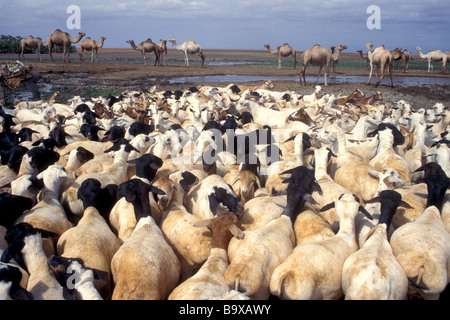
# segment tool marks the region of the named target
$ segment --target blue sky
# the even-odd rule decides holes
[[[139,0],[123,1],[111,0],[107,1],[87,0],[2,0],[2,19],[0,19],[0,34],[26,37],[30,35],[44,39],[58,28],[75,36],[81,31],[99,42],[102,35],[108,37],[103,47],[129,47],[125,40],[132,39],[139,43],[150,37],[154,42],[164,39],[175,38],[179,44],[188,40],[195,40],[205,49],[257,49],[264,50],[264,44],[269,43],[273,48],[286,42],[299,51],[305,50],[317,43],[327,47],[345,43],[348,47],[347,52],[354,52],[359,49],[365,50],[364,44],[371,41],[375,47],[383,44],[390,50],[400,47],[417,54],[415,47],[420,46],[425,53],[432,49],[450,50],[450,4],[445,1],[420,1],[416,0],[404,1],[383,1],[329,0],[321,1],[307,0],[226,0]],[[371,4],[380,7],[380,29],[369,29],[366,23],[371,14],[367,13],[367,9]],[[71,4],[80,7],[80,29],[70,29],[66,23],[72,13],[67,13],[67,9]]]

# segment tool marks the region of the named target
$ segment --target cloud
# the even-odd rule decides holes
[[[279,41],[291,43],[301,50],[318,43],[334,44],[338,41],[348,41],[349,51],[359,47],[370,39],[374,42],[381,41],[388,45],[388,41],[394,46],[415,47],[420,39],[424,48],[439,48],[449,52],[448,34],[450,7],[439,1],[412,0],[407,2],[387,0],[327,0],[321,1],[299,0],[135,0],[128,1],[118,0],[101,1],[93,0],[73,0],[69,1],[49,0],[14,0],[1,5],[3,15],[0,21],[0,29],[2,33],[26,36],[34,33],[38,36],[46,37],[57,28],[66,29],[66,21],[69,15],[66,10],[70,3],[81,8],[81,29],[93,37],[107,36],[109,46],[125,46],[124,38],[173,37],[194,39],[202,42],[205,48],[232,48],[261,49],[262,43]],[[366,21],[369,15],[366,11],[368,6],[373,4],[378,5],[381,11],[381,30],[367,30]]]

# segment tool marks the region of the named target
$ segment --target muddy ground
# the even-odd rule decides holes
[[[313,93],[312,82],[308,82],[307,86],[300,85],[298,74],[301,67],[301,62],[293,69],[292,58],[284,58],[282,68],[277,70],[277,56],[261,51],[216,50],[205,50],[205,67],[201,68],[201,59],[197,56],[190,57],[190,68],[184,67],[184,58],[181,52],[169,48],[168,57],[162,59],[162,66],[154,66],[155,58],[154,53],[147,53],[146,58],[148,63],[144,64],[140,53],[131,49],[112,49],[104,48],[99,53],[99,62],[90,63],[90,54],[84,54],[85,62],[80,62],[79,53],[71,53],[71,63],[63,63],[61,54],[54,54],[55,62],[51,61],[48,55],[42,55],[43,62],[38,62],[36,54],[27,54],[23,62],[37,69],[45,78],[39,84],[44,97],[58,90],[66,100],[77,94],[86,97],[116,93],[132,88],[147,89],[157,84],[161,90],[184,90],[192,86],[210,85],[224,87],[230,82],[194,82],[184,79],[174,83],[170,80],[182,77],[231,75],[258,76],[259,81],[232,82],[235,84],[260,85],[268,76],[293,76],[292,80],[273,80],[275,92],[288,90],[303,94]],[[343,53],[337,67],[337,75],[364,76],[364,81],[359,83],[334,83],[333,76],[328,76],[328,86],[324,87],[323,93],[348,94],[357,88],[369,96],[377,91],[382,91],[384,103],[397,101],[402,99],[410,103],[414,108],[429,107],[439,102],[449,105],[450,81],[450,73],[440,74],[441,65],[436,64],[433,72],[428,73],[423,64],[416,68],[410,65],[409,72],[405,73],[400,69],[394,69],[393,73],[394,89],[389,86],[389,82],[383,81],[379,87],[374,87],[375,75],[372,79],[371,85],[366,85],[369,73],[366,68],[365,63],[357,54]],[[413,77],[445,78],[443,84],[435,85],[400,86],[395,82],[402,77]],[[14,92],[8,92],[9,104],[15,99],[27,99],[22,88]],[[309,66],[307,70],[307,76],[317,76],[318,68]],[[2,54],[0,59],[16,60],[18,56]],[[323,85],[323,76],[320,76],[317,84]],[[416,56],[417,61],[422,60]],[[300,59],[299,53],[296,60]]]

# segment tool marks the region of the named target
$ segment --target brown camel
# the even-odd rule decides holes
[[[95,61],[94,60],[94,53],[98,63],[98,50],[103,47],[104,42],[106,39],[106,37],[101,37],[101,42],[100,44],[96,41],[92,39],[88,36],[85,40],[80,43],[80,59],[83,63],[84,62],[83,53],[86,49],[86,51],[91,51],[91,62]]]
[[[401,50],[403,49],[399,48],[394,49],[396,50],[391,51],[393,60],[397,62],[397,67],[400,61],[402,61],[404,65],[403,72],[407,72],[408,68],[408,63],[410,59],[413,60],[412,54],[406,49],[402,51]]]
[[[67,55],[67,61],[70,62],[70,57],[69,59],[70,51],[70,47],[71,45],[79,42],[86,34],[81,31],[75,39],[69,33],[61,31],[60,29],[56,29],[54,33],[47,38],[46,44],[49,49],[49,54],[53,62],[54,60],[52,55],[53,47],[56,46],[63,46],[63,61],[64,63]]]
[[[167,50],[167,40],[163,40],[161,38],[157,44],[160,50],[161,56],[164,54],[167,65],[168,65]],[[162,60],[163,60],[162,56],[161,59]]]
[[[384,77],[384,71],[387,66],[390,74],[391,87],[393,87],[392,70],[392,54],[389,50],[385,49],[384,45],[377,47],[374,51],[370,51],[374,44],[370,43],[366,43],[367,52],[370,62],[370,71],[369,78],[367,84],[369,84],[372,76],[373,69],[373,65],[375,65],[377,78],[378,80],[379,73],[379,69],[381,69],[381,76],[377,82],[376,87],[380,84]]]
[[[370,61],[367,54],[364,54],[362,50],[358,50],[356,51],[360,54],[361,58],[365,60],[367,65],[366,67],[368,71],[369,69],[370,71]]]
[[[327,75],[330,69],[331,64],[333,57],[330,49],[321,46],[317,44],[309,49],[305,51],[302,55],[302,66],[299,74],[300,82],[301,84],[302,77],[303,75],[304,85],[306,85],[305,70],[306,72],[307,65],[311,63],[314,66],[320,66],[316,82],[317,82],[323,67],[323,66],[327,66],[325,68],[324,80],[324,84],[327,85]]]
[[[33,36],[29,35],[29,36],[20,40],[19,47],[19,60],[21,55],[22,55],[23,59],[25,59],[24,55],[24,51],[25,47],[27,47],[31,49],[37,49],[37,52],[39,61],[41,61],[40,50],[41,52],[41,47],[45,45],[42,41],[41,39],[35,38]]]
[[[296,67],[297,62],[296,57],[296,51],[294,48],[290,47],[288,43],[283,44],[285,45],[279,46],[275,49],[271,49],[269,44],[265,44],[264,46],[270,53],[275,54],[278,56],[278,69],[282,68],[281,67],[281,57],[287,57],[292,56],[294,64],[294,70]]]
[[[147,40],[142,42],[137,46],[135,44],[133,40],[127,40],[126,42],[130,44],[133,49],[138,51],[141,52],[144,62],[145,65],[146,63],[146,58],[145,53],[150,52],[154,52],[155,56],[155,61],[154,66],[159,65],[160,65],[160,50],[158,46],[149,38]]]
[[[332,53],[333,61],[332,59],[333,73],[336,73],[336,66],[338,63],[339,58],[340,54],[343,50],[347,49],[347,47],[348,46],[339,44],[337,48],[337,49],[333,46],[330,48]]]

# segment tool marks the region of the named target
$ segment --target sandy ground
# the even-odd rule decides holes
[[[54,54],[55,62],[51,62],[48,55],[42,55],[43,61],[39,62],[35,54],[27,54],[23,63],[31,65],[44,76],[41,86],[43,92],[51,93],[58,90],[67,98],[85,93],[90,89],[109,91],[125,90],[130,88],[147,89],[157,84],[161,90],[183,90],[192,86],[209,85],[224,87],[229,82],[191,82],[187,80],[170,84],[169,79],[196,76],[239,75],[244,76],[258,76],[261,80],[250,82],[235,83],[235,84],[260,85],[267,76],[293,76],[293,80],[285,81],[274,81],[274,90],[279,91],[289,90],[308,95],[313,92],[312,81],[305,86],[300,84],[298,76],[301,66],[298,61],[296,69],[292,69],[292,58],[284,58],[282,68],[277,70],[277,57],[264,51],[212,50],[205,50],[205,67],[201,68],[201,59],[197,56],[190,57],[190,68],[184,67],[184,58],[181,52],[169,48],[168,57],[163,59],[161,66],[154,66],[155,58],[154,53],[146,53],[147,64],[143,64],[143,60],[140,53],[131,49],[112,49],[104,48],[99,53],[99,62],[90,63],[90,53],[84,55],[85,63],[80,62],[79,53],[71,53],[71,63],[62,63],[62,54]],[[375,75],[372,79],[371,85],[366,85],[369,73],[365,68],[365,63],[357,54],[343,53],[339,62],[336,75],[357,76],[365,76],[364,81],[359,83],[333,83],[333,76],[328,76],[328,86],[324,87],[323,94],[348,94],[357,88],[369,95],[381,90],[384,102],[395,102],[402,99],[408,102],[415,108],[430,107],[437,101],[449,105],[450,81],[449,71],[445,74],[439,73],[440,65],[435,64],[435,71],[429,73],[423,69],[410,69],[408,73],[395,69],[393,73],[394,89],[384,84],[385,80],[379,87],[374,87]],[[428,77],[445,78],[443,85],[400,86],[395,84],[399,77]],[[307,76],[317,76],[318,67],[307,66]],[[0,59],[16,60],[18,56],[2,54]],[[17,97],[15,92],[10,92],[10,99]],[[316,84],[323,85],[323,75]],[[296,60],[300,59],[299,52]],[[237,60],[241,64],[234,64]]]

